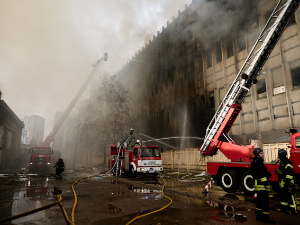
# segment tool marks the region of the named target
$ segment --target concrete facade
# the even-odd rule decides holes
[[[115,75],[124,82],[125,79],[133,95],[132,115],[137,119],[136,129],[140,132],[156,138],[175,136],[193,136],[204,137],[207,126],[250,51],[258,36],[264,27],[270,15],[278,1],[273,0],[251,1],[194,1],[175,17],[171,23],[167,22],[167,27],[162,27],[162,32],[158,32],[121,70]],[[298,9],[269,58],[263,69],[265,73],[258,77],[258,84],[252,86],[251,91],[242,104],[243,109],[230,132],[233,138],[240,143],[248,143],[249,139],[260,139],[264,142],[278,138],[285,135],[284,129],[292,127],[300,128],[300,38],[299,34],[300,26],[300,10]],[[198,142],[189,141],[183,144],[179,141],[171,141],[167,143],[181,147],[200,147]]]
[[[20,159],[21,154],[20,150],[21,138],[22,129],[24,126],[23,122],[18,118],[5,102],[5,101],[1,100],[1,90],[0,92],[0,169],[19,169],[21,158]]]

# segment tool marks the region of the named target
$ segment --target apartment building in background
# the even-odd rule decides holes
[[[32,115],[30,116],[25,116],[24,121],[24,128],[22,131],[22,135],[21,140],[22,144],[27,144],[35,146],[41,146],[41,145],[44,140],[45,120],[45,119],[40,116],[36,115]]]

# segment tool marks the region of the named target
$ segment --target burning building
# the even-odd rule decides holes
[[[133,100],[132,115],[138,121],[135,129],[152,137],[187,136],[204,137],[207,126],[253,46],[269,18],[278,1],[272,0],[251,1],[241,0],[219,0],[215,1],[197,0],[186,6],[183,12],[178,11],[178,15],[170,22],[155,36],[116,74],[119,79],[126,80],[132,93]],[[231,130],[230,135],[240,143],[248,143],[249,139],[261,139],[265,142],[285,135],[284,129],[292,127],[300,127],[300,41],[298,32],[300,27],[300,11],[298,10],[290,21],[280,40],[263,68],[263,74],[258,77],[257,85],[254,85],[242,105],[243,109]],[[184,147],[199,147],[199,143],[188,141]],[[179,143],[174,140],[172,144],[180,147]]]

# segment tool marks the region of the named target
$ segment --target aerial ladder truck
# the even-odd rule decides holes
[[[111,145],[111,154],[112,158],[108,162],[108,167],[112,168],[113,175],[118,176],[122,175],[122,173],[126,173],[131,175],[132,177],[136,177],[137,173],[142,174],[150,173],[154,176],[163,171],[161,156],[161,150],[156,145],[150,146],[144,146],[139,142],[134,143],[134,145],[130,146],[129,145],[135,138],[132,136],[135,130],[131,129],[129,134],[126,135],[119,140],[116,145]]]
[[[253,181],[250,170],[250,165],[254,157],[253,153],[254,147],[253,145],[244,146],[240,145],[231,138],[228,134],[232,126],[242,109],[242,102],[249,91],[252,85],[257,83],[257,77],[262,74],[262,69],[267,60],[279,39],[286,28],[289,21],[299,6],[300,0],[287,0],[285,4],[281,4],[282,1],[279,1],[271,15],[239,72],[221,103],[207,129],[203,144],[199,150],[203,156],[215,156],[219,150],[232,162],[207,162],[207,172],[216,178],[220,186],[227,192],[236,192],[240,186],[246,193],[250,193],[254,192]],[[287,131],[292,134],[291,141],[290,158],[293,163],[295,174],[299,176],[300,172],[300,133],[292,129]],[[270,179],[271,182],[279,180],[274,171],[280,165],[272,164],[265,164],[272,176]]]
[[[55,153],[54,152],[52,148],[52,151],[50,145],[54,138],[55,134],[56,134],[70,113],[93,78],[96,74],[103,62],[103,61],[107,61],[108,55],[107,53],[104,53],[103,57],[102,57],[92,66],[94,67],[92,71],[85,81],[80,89],[66,109],[63,114],[53,128],[49,134],[43,142],[39,148],[35,146],[29,150],[30,158],[29,171],[38,170],[40,170],[49,171],[51,167],[52,166],[50,161],[51,159],[51,154]]]

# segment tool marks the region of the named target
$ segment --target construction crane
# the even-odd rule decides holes
[[[250,163],[254,157],[253,152],[254,148],[252,145],[246,146],[239,145],[230,137],[228,133],[242,109],[242,102],[249,91],[252,85],[257,83],[257,77],[262,74],[262,69],[285,29],[289,21],[299,6],[300,0],[287,0],[283,5],[281,0],[277,4],[266,24],[236,77],[206,130],[206,134],[204,142],[199,151],[204,156],[212,156],[217,154],[219,149],[231,162],[207,162],[207,172],[218,179],[218,185],[219,183],[226,192],[234,192],[239,188],[240,184],[246,193],[253,192],[253,179],[250,170]],[[272,175],[269,181],[277,181],[277,175],[273,172],[279,165],[269,164],[265,164]],[[197,171],[204,162],[203,157],[201,157],[193,172]],[[298,149],[293,149],[290,154],[297,153]],[[300,132],[299,135],[293,135],[294,139],[300,136]],[[300,165],[300,158],[295,163]]]
[[[91,81],[96,74],[103,62],[103,61],[107,61],[108,55],[107,53],[104,53],[103,57],[100,58],[93,66],[94,68],[83,84],[82,86],[71,102],[68,106],[63,114],[53,128],[49,134],[43,142],[41,146],[42,147],[46,147],[50,146],[50,145],[53,140],[55,135],[61,126],[72,110]]]

